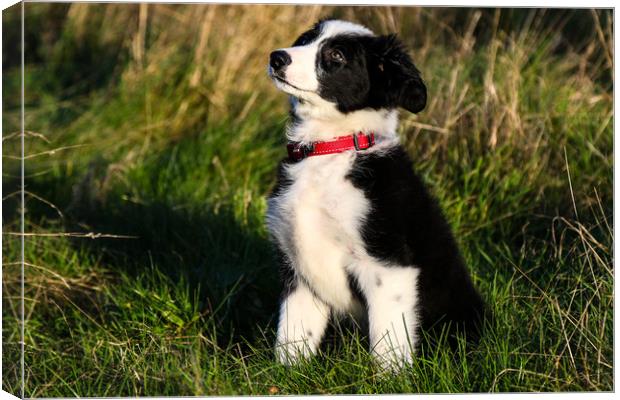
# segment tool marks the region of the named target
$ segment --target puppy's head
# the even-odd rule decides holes
[[[291,47],[279,49],[271,53],[269,63],[269,74],[278,88],[292,96],[297,102],[305,107],[332,107],[342,114],[364,109],[392,109],[400,107],[415,113],[422,110],[426,103],[426,88],[417,70],[402,44],[395,35],[377,36],[365,27],[348,22],[337,20],[325,20],[319,22],[299,37]]]

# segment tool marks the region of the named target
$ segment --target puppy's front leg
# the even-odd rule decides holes
[[[418,272],[415,268],[403,267],[393,267],[377,269],[372,285],[367,285],[367,294],[371,348],[381,367],[388,369],[398,369],[411,362],[417,339],[417,331],[419,323],[416,310],[417,300],[417,280]]]
[[[298,283],[296,287],[291,291],[281,304],[276,345],[276,357],[278,361],[286,365],[291,365],[315,353],[319,345],[328,323],[330,314],[330,308],[316,297],[312,293],[303,283]]]

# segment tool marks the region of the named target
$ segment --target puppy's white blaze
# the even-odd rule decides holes
[[[325,37],[329,37],[344,33],[348,33],[366,35],[374,35],[374,33],[369,29],[361,25],[356,24],[348,21],[336,20],[329,20],[324,23],[322,31],[319,40]]]
[[[316,352],[329,319],[330,312],[329,307],[314,297],[308,288],[300,285],[293,293],[284,300],[281,306],[276,345],[276,356],[279,362],[289,365]]]

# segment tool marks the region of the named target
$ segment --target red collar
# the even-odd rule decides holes
[[[338,137],[328,141],[320,141],[303,144],[299,142],[291,142],[287,144],[289,159],[293,161],[299,161],[307,157],[330,154],[338,153],[350,150],[364,150],[372,147],[375,143],[374,133],[367,134],[359,133],[352,135]]]

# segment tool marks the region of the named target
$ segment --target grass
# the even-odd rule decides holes
[[[611,11],[431,9],[414,8],[45,4],[27,3],[26,141],[25,334],[25,395],[29,397],[89,396],[552,391],[613,391],[612,125]],[[273,345],[279,283],[264,225],[265,197],[273,184],[277,162],[283,155],[286,102],[265,77],[264,66],[267,52],[288,43],[314,19],[331,14],[366,23],[378,32],[398,31],[409,46],[429,88],[429,105],[419,116],[402,115],[401,136],[419,171],[437,196],[455,232],[475,282],[495,315],[479,346],[453,349],[425,341],[412,366],[396,376],[384,376],[371,365],[364,336],[343,326],[336,326],[319,356],[289,370],[274,363]],[[11,63],[17,53],[9,48],[4,68],[3,153],[3,390],[20,393],[19,344],[20,297],[19,167],[19,69]],[[3,13],[6,42],[20,18],[15,10]]]

